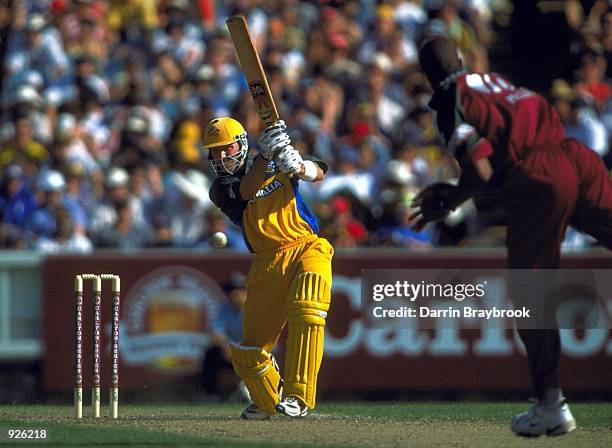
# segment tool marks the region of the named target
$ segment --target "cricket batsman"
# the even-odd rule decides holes
[[[317,377],[323,354],[324,329],[331,296],[331,263],[333,249],[326,239],[318,237],[318,222],[300,195],[300,181],[315,182],[323,180],[327,167],[326,163],[313,157],[302,157],[293,147],[284,122],[280,120],[265,129],[259,139],[259,153],[254,160],[250,159],[246,133],[240,122],[228,117],[219,117],[209,122],[205,130],[203,147],[209,150],[208,160],[217,177],[211,186],[210,198],[243,232],[246,243],[255,256],[247,277],[247,298],[243,307],[243,342],[239,345],[231,345],[231,357],[235,372],[241,377],[250,393],[253,402],[240,415],[246,419],[266,419],[277,413],[293,417],[303,417],[315,406]],[[284,382],[271,352],[285,323],[288,327]]]
[[[506,240],[509,269],[557,269],[560,261],[560,247],[568,224],[591,235],[612,250],[612,183],[602,160],[596,153],[576,140],[564,137],[564,129],[556,112],[543,97],[525,88],[517,88],[497,74],[469,73],[464,69],[455,45],[449,38],[437,37],[424,42],[419,52],[419,62],[435,92],[429,104],[436,113],[437,126],[441,136],[461,167],[461,176],[457,186],[439,183],[426,188],[416,196],[413,205],[420,208],[413,214],[418,230],[429,222],[444,218],[450,211],[475,194],[488,182],[503,189],[508,219]],[[515,416],[511,423],[511,430],[523,436],[558,435],[574,430],[576,424],[559,386],[558,369],[560,354],[559,329],[518,329],[526,348],[530,375],[537,400],[527,412]]]

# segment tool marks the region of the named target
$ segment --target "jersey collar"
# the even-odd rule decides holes
[[[448,88],[451,83],[455,81],[458,77],[466,72],[466,68],[462,68],[449,75],[439,83],[438,88],[439,89],[444,89]]]

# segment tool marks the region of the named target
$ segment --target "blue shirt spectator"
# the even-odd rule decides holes
[[[212,329],[214,333],[224,335],[229,341],[236,342],[242,341],[242,307],[246,298],[246,290],[245,288],[246,280],[243,274],[237,272],[232,275],[231,279],[222,285],[224,290],[228,296],[228,300],[223,302],[220,307]]]
[[[65,194],[66,182],[63,174],[55,170],[43,170],[37,178],[38,188],[41,192],[42,201],[34,211],[30,215],[26,225],[27,230],[35,235],[52,238],[57,229],[57,211],[61,208],[67,210],[78,228],[85,229],[86,218],[86,214],[84,210],[75,198],[68,198]]]
[[[17,165],[10,165],[5,171],[4,178],[0,187],[0,214],[3,223],[13,226],[24,231],[29,216],[36,206],[35,200],[32,193],[25,183],[23,169]]]

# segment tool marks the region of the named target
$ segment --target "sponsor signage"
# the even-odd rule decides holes
[[[465,326],[461,323],[428,328],[405,326],[377,328],[362,319],[361,281],[363,269],[502,269],[505,263],[503,252],[476,254],[464,252],[411,254],[380,251],[346,251],[335,255],[332,300],[326,333],[324,362],[320,374],[320,389],[329,391],[374,390],[439,390],[490,391],[506,389],[529,390],[529,384],[523,346],[515,331],[498,319],[483,319]],[[252,257],[221,252],[208,254],[96,255],[86,257],[60,256],[47,258],[43,266],[44,306],[44,387],[49,390],[70,389],[73,385],[76,356],[74,352],[75,308],[72,280],[75,274],[86,272],[108,272],[120,275],[122,284],[120,342],[121,386],[127,388],[163,386],[198,374],[204,354],[211,341],[210,331],[220,304],[227,298],[219,285],[228,280],[235,271],[247,273]],[[600,328],[578,329],[562,329],[563,354],[561,377],[565,388],[582,391],[612,391],[612,337],[609,330]],[[82,321],[84,387],[91,387],[93,311],[93,295],[89,283],[85,288]],[[102,294],[103,346],[101,375],[103,387],[109,385],[112,302],[112,293],[109,286]],[[596,254],[592,256],[572,257],[564,261],[564,268],[583,269],[612,269],[612,258]],[[486,279],[494,284],[495,276]]]

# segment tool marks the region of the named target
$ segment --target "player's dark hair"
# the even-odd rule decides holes
[[[439,83],[447,77],[461,69],[463,65],[459,55],[457,47],[453,41],[446,37],[439,36],[430,39],[424,42],[420,48],[418,56],[420,65],[434,89],[438,87]]]

